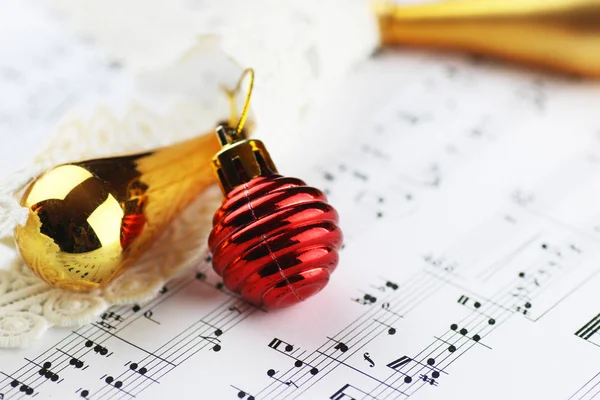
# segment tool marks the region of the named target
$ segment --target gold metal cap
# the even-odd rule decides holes
[[[223,147],[212,159],[213,167],[218,179],[222,191],[224,195],[228,193],[236,187],[248,182],[256,177],[277,174],[277,170],[267,150],[262,141],[251,139],[246,139],[245,135],[243,131],[239,133],[233,128],[224,126],[219,126],[216,131],[220,142]]]

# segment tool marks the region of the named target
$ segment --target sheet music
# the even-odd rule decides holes
[[[30,349],[0,351],[0,399],[52,398],[119,399],[325,399],[338,400],[443,399],[592,399],[600,394],[600,310],[598,290],[600,283],[600,125],[597,108],[600,96],[599,84],[526,72],[473,58],[404,51],[380,54],[356,67],[337,91],[326,98],[302,138],[286,138],[284,126],[277,142],[267,144],[280,171],[323,189],[340,213],[345,242],[339,266],[325,291],[297,307],[270,313],[252,306],[226,290],[211,268],[209,253],[202,264],[167,285],[156,299],[147,304],[115,306],[91,324],[74,330],[56,328]]]

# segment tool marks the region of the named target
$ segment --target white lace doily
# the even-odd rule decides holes
[[[175,66],[139,77],[133,97],[146,97],[151,103],[152,93],[160,93],[163,98],[171,98],[171,104],[159,113],[141,105],[132,106],[120,116],[105,107],[97,107],[90,116],[82,117],[74,113],[67,117],[52,136],[48,146],[33,160],[29,168],[6,178],[0,185],[0,239],[12,252],[11,258],[0,258],[0,347],[22,347],[28,345],[44,334],[50,326],[77,326],[91,322],[112,305],[127,303],[143,303],[155,297],[167,281],[198,262],[206,253],[206,241],[212,225],[211,220],[223,197],[216,185],[211,186],[176,219],[153,246],[137,263],[104,289],[86,293],[76,293],[53,288],[34,275],[21,259],[14,247],[13,233],[15,226],[26,221],[29,212],[18,204],[19,191],[43,170],[63,162],[146,150],[174,143],[214,129],[216,123],[228,117],[228,103],[219,86],[223,82],[229,84],[239,77],[242,70],[227,58],[215,59],[214,47],[202,45]]]

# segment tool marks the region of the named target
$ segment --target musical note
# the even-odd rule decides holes
[[[87,340],[85,343],[85,347],[89,348],[94,347],[93,350],[94,352],[103,356],[110,356],[110,354],[108,354],[108,349],[105,347],[99,344],[93,345],[95,344],[92,340]]]
[[[237,394],[238,399],[243,399],[247,398],[247,400],[255,400],[255,396],[251,395],[245,391],[236,387],[232,385],[230,386],[239,392]]]
[[[278,349],[281,344],[285,344],[284,350],[285,352],[289,352],[293,351],[294,347],[294,346],[281,340],[277,338],[275,338],[269,343],[268,347],[269,347],[275,350],[282,351]]]
[[[52,366],[51,362],[45,362],[42,367],[38,372],[40,376],[42,376],[47,379],[51,380],[52,382],[56,382],[60,379],[58,374],[52,372],[50,369]]]
[[[468,334],[468,330],[466,328],[462,328],[458,331],[458,325],[453,323],[450,327],[451,330],[455,331],[468,338],[476,342],[478,342],[481,340],[481,336],[478,334],[476,334],[471,337],[465,336]],[[495,320],[491,318],[487,321],[489,325],[493,325],[495,324]],[[449,348],[450,352],[454,352],[456,349],[452,344]],[[483,344],[482,345],[484,346],[489,348],[489,347]]]
[[[481,307],[481,303],[478,301],[473,300],[468,297],[469,296],[461,295],[459,299],[458,298],[458,303],[462,305],[468,305],[466,304],[470,302],[472,303],[474,308],[477,309],[478,309]]]
[[[143,314],[146,319],[151,321],[159,325],[160,325],[160,322],[154,319],[153,320],[153,315],[154,315],[152,310],[148,310],[143,313],[145,314]]]
[[[145,375],[148,371],[149,370],[145,367],[143,367],[139,368],[139,365],[136,363],[130,363],[129,366],[130,370],[134,371],[140,374],[141,375]]]
[[[370,356],[368,352],[365,352],[363,355],[364,360],[368,362],[370,367],[374,367],[375,365],[374,361],[370,358]]]
[[[377,298],[369,294],[365,294],[361,300],[361,298],[351,299],[354,301],[362,305],[370,305],[376,302],[377,300]]]
[[[75,358],[71,358],[70,362],[69,363],[70,365],[75,367],[76,369],[80,369],[84,367],[84,362]]]
[[[399,285],[390,281],[387,281],[386,283],[386,287],[390,288],[395,291],[396,290],[399,288]]]
[[[24,393],[27,395],[31,395],[34,393],[34,389],[26,384],[22,383],[15,379],[9,384],[12,388],[16,388],[20,385],[19,391]]]
[[[86,398],[87,399],[88,394],[89,396],[89,391],[87,390],[81,390],[80,395],[82,398]]]
[[[310,371],[311,375],[315,375],[319,372],[318,368],[308,364],[301,360],[293,356],[292,353],[294,350],[294,346],[288,343],[277,338],[275,338],[269,343],[268,347],[269,347],[277,351],[290,357],[295,360],[294,366],[298,368],[302,367],[306,365],[311,367]],[[283,351],[279,346],[284,345]]]
[[[220,344],[218,343],[221,343],[220,339],[216,338],[209,337],[203,336],[198,336],[201,338],[208,341],[213,344],[215,344],[211,349],[216,352],[219,352],[222,348]]]
[[[113,376],[108,376],[104,375],[101,379],[105,379],[104,380],[105,383],[118,389],[121,389],[123,386],[123,382],[121,381],[115,381],[115,378],[111,377]]]

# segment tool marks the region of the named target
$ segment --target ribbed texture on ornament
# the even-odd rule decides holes
[[[213,218],[213,229],[209,238],[209,246],[213,256],[213,268],[223,278],[225,286],[230,290],[240,294],[253,304],[267,308],[281,308],[295,304],[319,292],[327,283],[338,262],[338,251],[342,242],[342,233],[338,226],[338,215],[334,208],[328,204],[325,195],[317,189],[307,186],[302,180],[275,175],[267,177],[259,177],[235,189],[226,196],[222,205]]]

